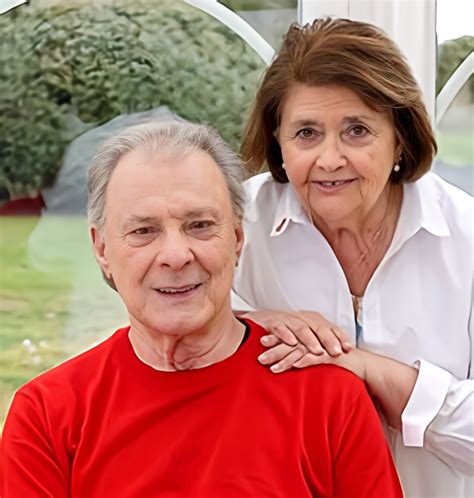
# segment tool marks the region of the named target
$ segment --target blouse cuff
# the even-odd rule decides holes
[[[402,414],[402,430],[403,442],[405,446],[423,447],[424,441],[424,435],[427,427],[432,421],[438,413],[446,397],[452,377],[450,373],[443,369],[424,360],[420,360],[418,363],[419,373],[413,391],[407,404]]]

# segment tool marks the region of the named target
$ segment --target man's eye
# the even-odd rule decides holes
[[[146,227],[142,227],[144,228],[140,228],[133,231],[132,234],[137,235],[145,235],[150,233],[151,232],[150,228]]]
[[[212,225],[212,222],[210,221],[204,220],[206,221],[198,221],[191,224],[191,229],[200,230],[202,230],[208,228]]]

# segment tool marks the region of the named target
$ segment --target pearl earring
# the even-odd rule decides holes
[[[401,159],[401,155],[400,155],[397,160],[396,164],[394,165],[393,170],[396,174],[397,173],[400,171],[401,167],[400,167],[399,163]]]
[[[286,167],[286,166],[284,162],[282,164],[282,169],[284,169],[285,171]]]

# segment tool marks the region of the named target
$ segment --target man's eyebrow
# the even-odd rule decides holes
[[[215,218],[220,218],[220,215],[218,210],[212,207],[202,207],[204,208],[200,208],[192,209],[188,210],[183,213],[183,217],[188,218],[198,218],[208,216]]]
[[[221,217],[218,210],[212,207],[204,207],[202,208],[191,209],[186,211],[181,215],[185,219],[190,219],[204,217],[209,216],[213,218],[219,219]],[[161,219],[153,216],[147,216],[133,215],[126,219],[125,219],[122,225],[124,227],[128,227],[132,225],[139,224],[145,224],[156,225],[161,223]]]
[[[133,215],[128,218],[124,220],[122,225],[125,227],[130,225],[137,224],[155,224],[159,222],[159,219],[155,217],[151,216],[145,216]]]

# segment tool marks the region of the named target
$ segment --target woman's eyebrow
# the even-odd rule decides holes
[[[343,118],[343,122],[346,123],[354,123],[362,121],[375,121],[376,119],[377,118],[366,115],[351,115]]]
[[[321,126],[321,124],[319,120],[315,119],[299,119],[292,122],[288,125],[292,128],[296,128],[314,126]]]

